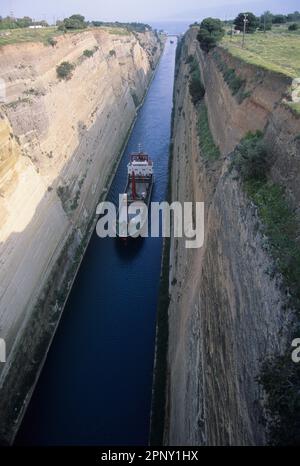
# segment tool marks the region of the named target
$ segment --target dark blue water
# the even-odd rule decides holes
[[[16,444],[40,445],[146,445],[148,441],[154,354],[156,314],[162,247],[162,239],[147,238],[124,246],[114,239],[99,239],[95,233],[92,237],[42,372],[17,438]],[[123,191],[127,178],[126,168],[129,153],[137,149],[139,142],[153,158],[155,171],[154,202],[165,199],[168,174],[168,156],[176,43],[172,44],[168,41],[154,80],[141,110],[109,193],[108,199],[117,202],[119,193]]]

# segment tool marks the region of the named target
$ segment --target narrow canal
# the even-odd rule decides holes
[[[156,314],[162,247],[162,240],[158,238],[149,238],[124,246],[114,239],[100,239],[93,234],[36,388],[16,440],[18,445],[146,445],[148,441],[154,354]],[[141,142],[143,150],[150,154],[154,162],[155,182],[152,200],[161,201],[165,199],[168,175],[168,159],[176,44],[176,38],[172,45],[168,39],[163,55],[143,106],[139,112],[137,120],[108,196],[108,200],[118,203],[118,194],[123,191],[127,179],[126,167],[130,152],[135,151]]]

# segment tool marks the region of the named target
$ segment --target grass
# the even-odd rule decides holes
[[[288,33],[286,29],[281,30],[264,33],[260,32],[246,35],[245,48],[242,48],[242,39],[241,35],[231,37],[227,35],[222,40],[221,45],[226,49],[234,56],[248,63],[273,72],[279,73],[292,78],[300,77],[300,36],[298,32],[294,32]]]
[[[105,27],[100,28],[105,30],[110,34],[116,35],[127,36],[131,34],[131,33],[129,30],[124,28],[118,27],[110,28],[112,27],[107,27],[103,26]]]
[[[204,100],[202,100],[199,105],[198,112],[198,128],[199,142],[201,153],[203,157],[209,160],[215,160],[220,156],[219,148],[215,144],[213,137],[210,130],[208,118],[207,109]]]
[[[64,32],[57,29],[57,27],[46,27],[48,28],[34,29],[24,28],[4,30],[0,30],[0,47],[6,45],[19,43],[26,42],[41,42],[46,45],[51,46],[51,39],[64,34]],[[66,32],[65,34],[77,34],[75,33],[91,30],[104,30],[111,34],[120,35],[130,35],[130,33],[127,29],[123,28],[109,28],[104,26],[102,27],[72,30]]]
[[[288,104],[290,108],[296,112],[298,114],[300,114],[300,102],[296,103],[297,102],[289,102]]]
[[[49,41],[50,39],[62,34],[62,32],[58,31],[56,27],[46,27],[48,28],[36,29],[22,28],[18,29],[2,30],[0,32],[0,46],[1,46],[23,42],[42,42],[46,45],[50,45]],[[9,34],[7,35],[1,35],[3,34]]]

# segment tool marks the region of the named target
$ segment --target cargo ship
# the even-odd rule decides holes
[[[127,183],[119,209],[117,217],[117,236],[121,237],[121,238],[134,237],[127,228],[130,223],[135,226],[136,230],[142,231],[145,223],[148,221],[148,208],[150,203],[154,181],[153,162],[147,153],[143,152],[139,147],[139,151],[130,155],[130,160],[127,166]],[[141,208],[139,218],[135,224],[136,214],[128,213],[128,209],[133,202],[136,207],[139,203]],[[140,237],[140,234],[135,235]]]

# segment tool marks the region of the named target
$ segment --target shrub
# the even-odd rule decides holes
[[[95,52],[93,51],[95,50],[91,50],[87,49],[85,50],[84,50],[83,54],[85,57],[89,57],[88,58],[93,56]]]
[[[113,50],[110,50],[109,54],[111,57],[115,57],[116,55],[116,51],[112,49]]]
[[[137,95],[133,89],[131,89],[131,95],[133,100],[136,107],[138,107],[140,103],[140,100]]]
[[[226,82],[231,90],[232,94],[233,95],[237,94],[237,93],[241,88],[244,85],[245,81],[238,76],[236,74],[235,70],[230,68],[229,68],[223,74],[225,82]]]
[[[238,76],[234,68],[229,68],[225,61],[224,62],[220,54],[216,51],[213,52],[213,57],[218,67],[222,74],[224,79],[231,91],[232,95],[238,94],[237,100],[239,104],[246,98],[250,96],[250,92],[245,90],[246,80]]]
[[[63,79],[70,79],[72,75],[72,71],[74,70],[75,66],[75,65],[70,63],[70,62],[65,61],[56,67],[56,70],[58,78]]]
[[[190,63],[190,71],[191,73],[189,86],[189,90],[192,100],[193,104],[195,105],[203,98],[205,94],[205,90],[201,80],[200,72],[198,63],[194,57],[192,57],[192,59]]]
[[[63,31],[65,34],[67,31],[67,30],[64,23],[60,23],[62,24],[59,24],[58,29],[58,31]]]
[[[288,27],[289,32],[290,31],[295,31],[299,29],[299,25],[296,23],[294,23],[292,24]]]
[[[199,77],[195,76],[193,76],[190,81],[189,86],[189,91],[194,105],[198,103],[204,96],[205,94],[205,90],[203,85]]]
[[[234,166],[239,173],[243,181],[246,181],[251,179],[260,180],[265,180],[268,166],[267,153],[265,146],[262,139],[262,133],[258,131],[255,133],[248,133],[235,150],[232,166]]]
[[[194,60],[194,56],[190,54],[190,56],[189,54],[185,61],[186,64],[191,64]]]
[[[300,405],[299,398],[300,376],[300,364],[295,364],[291,359],[289,352],[284,355],[276,356],[266,360],[262,365],[258,381],[262,386],[267,394],[266,411],[268,418],[269,443],[273,445],[290,446],[300,445]]]
[[[57,39],[56,41],[53,37],[49,37],[47,40],[47,43],[53,47],[57,44]]]

